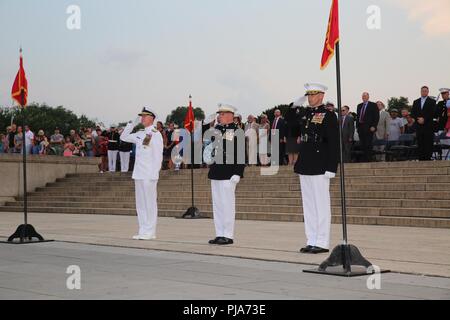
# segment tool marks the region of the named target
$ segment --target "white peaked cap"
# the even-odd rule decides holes
[[[229,104],[225,104],[221,103],[218,105],[218,109],[217,113],[225,112],[229,112],[234,114],[235,113],[237,112],[237,108]]]
[[[328,89],[328,87],[324,85],[317,83],[307,83],[306,85],[305,83],[306,94],[315,93],[325,93]]]

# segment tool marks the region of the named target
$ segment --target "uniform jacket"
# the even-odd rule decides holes
[[[436,118],[437,120],[435,128],[435,132],[444,130],[448,120],[448,113],[446,105],[446,101],[440,101],[436,106],[435,120]]]
[[[108,150],[111,151],[115,151],[119,150],[119,144],[120,134],[117,132],[110,132],[107,134],[108,138]]]
[[[132,178],[135,180],[158,180],[163,158],[163,141],[161,133],[152,125],[144,130],[139,131],[133,134],[131,133],[134,127],[130,122],[125,128],[120,138],[123,141],[136,144],[135,164]],[[147,136],[151,136],[150,142],[146,145],[143,144],[146,140]]]
[[[323,175],[326,171],[336,173],[338,164],[339,140],[339,131],[337,118],[335,113],[328,111],[323,105],[317,108],[308,108],[300,123],[300,134],[302,138],[300,146],[299,158],[295,166],[295,173],[302,175]],[[307,139],[309,141],[303,141]]]
[[[229,129],[233,132],[239,129],[236,124],[232,123],[232,124],[221,126],[223,125],[218,125],[214,128],[222,133],[223,157],[223,164],[219,164],[215,163],[211,164],[208,176],[209,179],[214,180],[229,180],[232,176],[237,175],[243,178],[245,164],[238,164],[238,140],[234,134],[230,136]],[[234,160],[232,164],[227,163],[227,143],[228,139],[233,139],[234,143]]]

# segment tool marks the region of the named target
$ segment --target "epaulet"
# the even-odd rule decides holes
[[[155,133],[159,131],[155,128],[152,128],[152,132]]]

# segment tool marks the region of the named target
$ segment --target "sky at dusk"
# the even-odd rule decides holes
[[[303,85],[307,82],[322,82],[330,88],[325,98],[336,101],[335,65],[333,60],[325,71],[319,70],[331,0],[312,1],[300,0],[140,0],[0,0],[0,106],[11,106],[11,86],[18,68],[19,58],[19,46],[23,47],[24,60],[29,83],[29,101],[48,104],[54,106],[62,105],[80,115],[84,114],[108,124],[132,120],[144,105],[152,106],[162,121],[176,106],[187,105],[188,95],[193,94],[195,106],[202,107],[206,114],[214,113],[219,102],[234,104],[245,118],[249,114],[259,115],[263,110],[279,104],[289,103],[304,93]],[[421,85],[429,85],[433,96],[437,95],[439,87],[450,87],[450,0],[340,0],[343,103],[355,110],[363,91],[370,91],[372,100],[386,101],[391,96],[407,96],[411,101],[419,96]],[[77,5],[81,11],[81,30],[68,30],[66,23],[70,15],[66,11],[70,5]],[[371,5],[380,8],[380,29],[369,30],[367,22],[373,12],[366,12]]]

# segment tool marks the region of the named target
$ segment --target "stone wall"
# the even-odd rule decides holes
[[[57,156],[40,156],[34,155],[27,157],[27,191],[32,192],[39,187],[43,187],[48,183],[55,182],[56,179],[65,177],[68,173],[93,173],[98,172],[98,168],[99,158],[84,158],[74,157],[68,158]],[[3,205],[5,201],[13,200],[13,198],[23,194],[23,168],[22,155],[0,154],[0,204]]]

